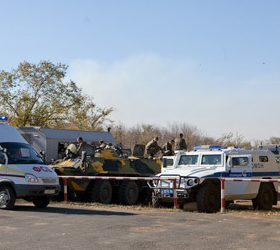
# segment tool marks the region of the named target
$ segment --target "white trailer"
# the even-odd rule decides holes
[[[79,130],[56,129],[52,129],[39,127],[20,127],[18,130],[28,143],[39,153],[44,150],[45,154],[45,161],[48,163],[59,158],[60,146],[65,146],[71,143],[76,143],[77,137],[82,137],[85,142],[92,145],[97,145],[100,140],[102,140],[106,143],[111,143],[114,145],[116,144],[116,140],[110,132],[83,131]]]

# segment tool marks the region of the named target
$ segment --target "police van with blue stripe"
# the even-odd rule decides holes
[[[0,123],[0,208],[5,209],[10,209],[14,206],[16,198],[22,198],[32,202],[38,207],[46,207],[49,203],[51,197],[58,194],[60,189],[59,180],[57,175],[51,168],[47,166],[42,158],[38,154],[24,139],[17,130],[17,129],[7,124]],[[7,117],[0,117],[0,120],[7,121]]]
[[[280,177],[279,171],[280,167],[279,155],[275,155],[271,150],[267,149],[250,150],[237,147],[233,147],[223,148],[217,145],[195,146],[194,150],[189,152],[181,151],[176,151],[174,156],[167,156],[163,157],[163,161],[162,172],[156,177],[165,177],[176,178],[178,202],[182,204],[189,202],[196,202],[198,211],[211,213],[219,211],[221,202],[220,177],[240,178],[263,179],[274,179]],[[225,185],[225,199],[227,204],[236,200],[252,200],[254,208],[269,210],[272,206],[277,204],[277,199],[278,183],[240,182],[226,181]],[[153,190],[153,206],[158,206],[163,202],[173,202],[173,181],[163,180],[148,183]]]

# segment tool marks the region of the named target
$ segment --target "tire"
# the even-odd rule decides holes
[[[110,181],[104,180],[97,180],[94,184],[92,192],[92,197],[93,201],[105,204],[110,204],[112,199],[112,187]]]
[[[197,199],[197,207],[199,212],[214,213],[218,212],[220,209],[221,203],[220,196],[220,192],[218,188],[218,187],[213,184],[207,184],[203,186],[198,190]]]
[[[139,190],[137,183],[134,181],[123,181],[120,186],[119,191],[119,196],[121,204],[128,205],[132,205],[136,204],[137,200],[138,200]]]
[[[35,206],[39,208],[44,208],[48,206],[50,202],[50,197],[44,196],[40,196],[42,197],[35,197],[32,201]]]
[[[257,199],[255,198],[253,199],[252,200],[253,209],[257,210],[256,209],[258,208]]]
[[[0,187],[0,208],[8,210],[13,208],[15,203],[15,193],[12,188],[11,188],[8,186],[4,186]]]
[[[255,203],[254,208],[257,208],[261,210],[268,210],[272,209],[272,207],[274,199],[274,195],[273,191],[274,191],[270,184],[264,183],[262,183],[259,190],[257,197],[254,203]]]
[[[146,205],[151,204],[152,200],[152,191],[149,187],[145,187],[140,191],[139,189],[138,201],[141,205],[142,204]]]
[[[231,206],[229,205],[234,203],[234,201],[232,200],[228,201],[225,201],[225,208],[227,209]]]

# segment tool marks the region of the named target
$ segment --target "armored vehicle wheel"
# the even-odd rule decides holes
[[[225,208],[227,209],[231,206],[229,205],[234,203],[234,201],[232,200],[228,201],[225,201]]]
[[[144,204],[146,205],[151,204],[152,198],[152,190],[150,188],[146,187],[145,187],[140,190],[139,189],[138,201],[139,203]]]
[[[197,196],[197,205],[198,211],[203,212],[210,213],[214,213],[219,211],[220,207],[220,193],[218,187],[213,184],[206,184],[199,189]]]
[[[262,183],[259,190],[256,200],[253,202],[254,208],[256,208],[264,210],[269,210],[272,208],[274,195],[273,192],[273,190],[270,184],[264,183]]]
[[[98,202],[105,204],[110,204],[112,199],[112,187],[110,181],[104,180],[97,180],[94,184],[92,194],[93,201]]]
[[[42,208],[44,208],[48,206],[50,202],[50,197],[44,196],[40,197],[37,197],[32,200],[33,204],[37,207]]]
[[[4,186],[0,187],[0,208],[3,209],[8,209],[6,210],[13,208],[15,201],[15,194],[12,188],[11,188],[7,186]]]
[[[137,202],[139,193],[139,189],[137,183],[134,181],[123,181],[120,186],[119,191],[119,195],[120,201],[122,204],[129,205],[133,205]]]

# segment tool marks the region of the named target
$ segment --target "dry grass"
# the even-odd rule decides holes
[[[135,205],[131,206],[115,204],[107,204],[84,202],[62,202],[52,201],[50,206],[59,207],[63,206],[67,207],[71,207],[91,209],[106,210],[139,212],[140,213],[151,213],[174,212],[197,212],[193,206],[186,205],[183,209],[178,209],[180,208],[175,209],[171,207],[164,207],[154,208],[150,205]],[[230,204],[229,208],[225,210],[227,214],[230,214],[248,216],[254,215],[265,216],[280,216],[280,202],[275,206],[273,206],[273,209],[268,211],[258,210],[253,210],[252,202],[248,201],[239,200],[234,202],[234,204]],[[23,204],[33,206],[33,203],[28,202],[23,200],[17,200],[17,205]]]

